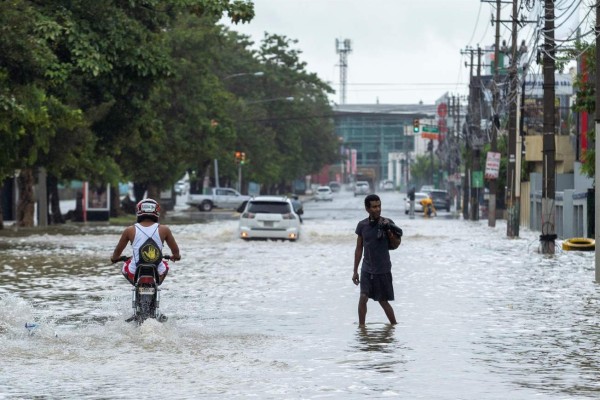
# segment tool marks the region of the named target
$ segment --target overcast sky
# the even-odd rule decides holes
[[[332,99],[339,104],[340,73],[339,60],[335,47],[335,39],[351,39],[352,51],[348,56],[346,103],[375,103],[414,104],[421,101],[429,105],[446,92],[466,93],[469,72],[460,53],[468,45],[475,47],[479,42],[481,46],[492,44],[494,32],[489,23],[492,8],[485,3],[480,7],[480,0],[254,0],[256,17],[250,24],[230,26],[259,42],[265,32],[280,34],[298,40],[297,47],[310,72],[315,72],[321,79],[330,83],[337,93]]]
[[[460,52],[467,47],[489,46],[494,42],[495,28],[489,23],[495,8],[478,0],[254,0],[256,16],[249,24],[227,25],[259,42],[265,31],[298,40],[296,48],[302,51],[301,57],[307,64],[307,70],[315,73],[338,92],[331,99],[339,104],[340,73],[339,60],[335,47],[335,39],[351,39],[352,51],[348,56],[346,103],[414,104],[422,101],[426,104],[432,104],[445,93],[466,94],[470,69],[463,64],[468,58]],[[510,43],[510,26],[506,24],[501,27],[501,38]],[[504,4],[501,19],[509,19],[512,5]],[[530,36],[523,30],[521,39]]]

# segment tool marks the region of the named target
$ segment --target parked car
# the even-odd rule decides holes
[[[237,209],[245,201],[250,199],[250,196],[242,195],[236,190],[229,188],[210,188],[207,194],[200,194],[189,192],[186,204],[197,207],[202,211],[211,211],[214,207],[226,209]]]
[[[437,210],[443,210],[450,211],[451,201],[449,193],[447,190],[434,189],[429,192],[429,196],[433,200],[434,206]]]
[[[391,180],[384,180],[380,182],[380,189],[383,190],[387,191],[394,190],[394,182]]]
[[[370,186],[368,182],[366,181],[357,181],[354,186],[354,195],[355,197],[359,195],[365,195],[369,194],[370,190]]]
[[[333,201],[333,192],[329,186],[319,186],[316,190],[314,196],[314,200],[317,201]]]
[[[300,217],[296,213],[290,199],[286,197],[272,196],[258,196],[248,200],[245,208],[240,217],[238,231],[239,237],[245,240],[256,239],[278,239],[294,241],[300,238]]]
[[[425,192],[416,192],[415,194],[414,207],[414,211],[422,213],[423,211],[423,207],[420,202],[422,200],[430,196]],[[405,214],[409,214],[410,208],[410,201],[408,197],[405,197]]]
[[[333,192],[339,192],[341,189],[341,185],[339,182],[335,181],[331,181],[328,186],[330,187]]]

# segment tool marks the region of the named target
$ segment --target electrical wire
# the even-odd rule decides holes
[[[589,10],[575,29],[570,33],[567,39],[563,39],[549,38],[556,42],[563,43],[554,47],[554,51],[568,50],[565,46],[565,44],[573,42],[576,43],[581,41],[581,39],[595,32],[595,27],[593,27],[588,31],[583,34],[578,34],[579,30],[588,19],[589,15],[594,8],[595,7],[589,6]],[[549,53],[545,48],[541,48],[541,52],[554,59],[555,60],[559,60]],[[544,39],[548,38],[546,30],[542,28],[541,35]],[[579,53],[575,58],[578,58],[583,52],[587,51],[588,46],[585,50]],[[557,26],[552,30],[556,33]],[[577,35],[577,37],[573,38],[573,35]]]
[[[476,19],[475,26],[472,33],[471,37],[468,42],[468,46],[471,44],[478,26],[479,21],[483,3],[481,1],[480,3],[478,13]]]
[[[563,13],[557,16],[556,15],[553,19],[549,19],[555,22],[558,21],[562,21],[553,29],[558,29],[564,25],[568,21],[569,21],[574,12],[578,10],[583,0],[579,0],[577,4],[573,9],[569,15],[569,16],[563,19],[564,16],[569,10],[574,3],[570,3],[569,7],[567,7]],[[555,10],[559,9],[557,4],[556,6],[555,4]]]

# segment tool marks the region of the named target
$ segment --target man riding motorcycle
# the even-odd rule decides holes
[[[172,253],[170,259],[178,262],[181,258],[179,248],[173,235],[169,227],[158,223],[160,212],[160,205],[154,199],[146,198],[138,203],[136,206],[137,223],[126,228],[122,233],[111,258],[112,263],[117,262],[128,243],[131,243],[133,254],[131,258],[124,263],[122,270],[124,277],[133,285],[135,284],[134,279],[137,265],[142,262],[150,262],[156,265],[159,273],[159,285],[162,283],[169,270],[168,263],[162,259],[162,250],[165,240]]]

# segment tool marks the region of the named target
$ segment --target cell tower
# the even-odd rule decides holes
[[[339,64],[340,70],[340,104],[346,104],[346,94],[347,72],[347,56],[351,51],[351,40],[349,39],[339,40],[341,39],[336,39],[336,53],[339,54],[340,60]]]

